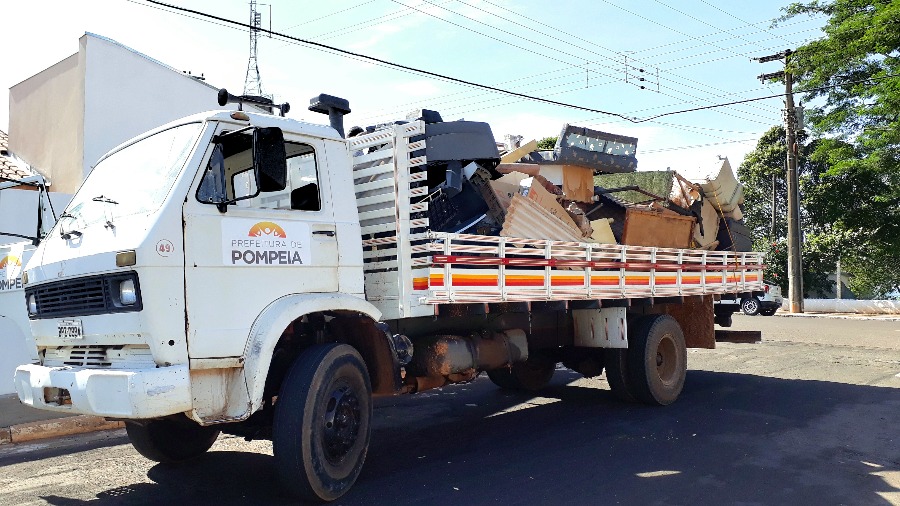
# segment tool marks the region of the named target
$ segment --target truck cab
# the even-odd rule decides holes
[[[247,418],[251,411],[253,378],[242,378],[242,361],[259,357],[265,350],[248,348],[247,330],[266,314],[266,306],[310,303],[327,293],[331,309],[345,307],[378,317],[378,312],[363,299],[362,256],[347,144],[334,129],[267,115],[223,112],[188,117],[125,143],[102,158],[72,200],[53,231],[39,247],[27,272],[26,300],[40,362],[18,368],[15,385],[23,402],[39,408],[120,418],[150,418],[188,411],[196,421]],[[228,396],[191,394],[192,390],[227,392]],[[280,176],[259,168],[265,163],[282,171]],[[287,268],[297,283],[284,282]]]

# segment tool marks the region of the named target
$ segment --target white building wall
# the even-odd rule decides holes
[[[87,33],[79,39],[79,52],[10,88],[10,116],[9,149],[49,179],[54,191],[73,194],[99,158],[111,149],[139,134],[176,119],[200,112],[223,108],[217,105],[217,88],[181,72],[112,40],[93,34]],[[236,109],[236,105],[228,104],[227,109]]]
[[[53,183],[53,189],[72,194],[82,181],[83,138],[82,134],[84,105],[83,100],[84,68],[81,62],[83,54],[77,53],[10,88],[9,93],[9,150],[41,172],[45,178]],[[0,226],[4,219],[0,216]]]
[[[87,33],[80,40],[80,53],[86,55],[84,82],[84,142],[82,172],[85,177],[98,159],[115,146],[141,133],[182,117],[204,111],[220,108],[217,103],[217,89],[108,39]]]

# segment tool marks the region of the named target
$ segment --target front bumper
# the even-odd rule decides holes
[[[192,410],[189,369],[187,365],[180,365],[147,369],[105,369],[66,367],[48,367],[37,365],[22,365],[16,369],[14,381],[18,397],[24,404],[40,409],[70,413],[129,419],[154,418]],[[56,389],[66,389],[69,398],[63,403],[59,403]]]

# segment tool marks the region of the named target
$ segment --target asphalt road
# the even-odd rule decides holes
[[[662,409],[616,402],[602,378],[584,379],[566,370],[558,370],[552,385],[538,395],[510,394],[498,390],[486,379],[421,395],[377,401],[376,424],[369,456],[358,483],[338,504],[350,505],[571,504],[701,505],[812,504],[900,505],[900,322],[776,317],[735,317],[735,329],[761,329],[765,340],[758,344],[722,344],[715,350],[690,350],[686,388],[677,403]],[[122,430],[41,443],[0,447],[0,504],[102,505],[123,504],[292,504],[278,490],[272,467],[271,444],[223,436],[208,454],[188,465],[168,466],[148,462],[131,449]]]

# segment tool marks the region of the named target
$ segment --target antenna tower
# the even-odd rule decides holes
[[[246,74],[243,94],[273,98],[264,94],[263,88],[258,66],[257,55],[257,42],[261,25],[262,14],[257,11],[257,0],[250,0],[250,52]]]

